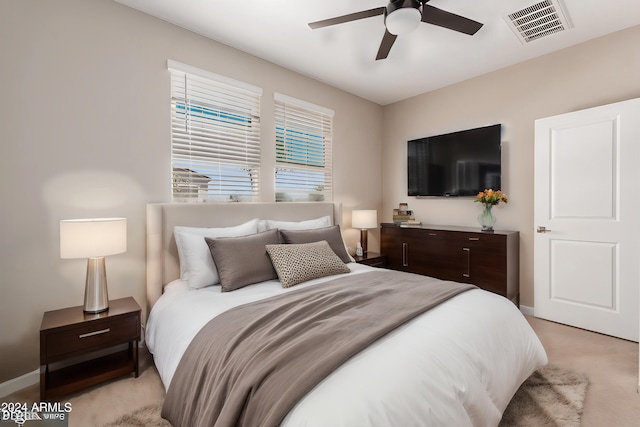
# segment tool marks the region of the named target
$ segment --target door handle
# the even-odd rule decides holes
[[[537,229],[537,233],[544,233],[552,231],[544,226],[538,226]]]

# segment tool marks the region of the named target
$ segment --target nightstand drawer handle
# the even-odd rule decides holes
[[[468,240],[471,241],[479,241],[480,239],[481,238],[473,237],[469,237]]]
[[[85,338],[89,337],[106,333],[110,332],[110,328],[106,328],[106,329],[96,331],[83,334],[79,335],[79,338]]]

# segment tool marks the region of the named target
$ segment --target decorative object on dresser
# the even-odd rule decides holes
[[[354,210],[352,213],[352,227],[360,229],[361,233],[360,243],[361,243],[363,255],[367,253],[367,243],[368,229],[374,229],[378,227],[377,218],[377,210]]]
[[[478,232],[477,229],[466,227],[424,226],[407,228],[384,222],[381,229],[381,252],[387,256],[388,268],[416,273],[452,281],[472,283],[483,289],[499,294],[519,305],[519,231],[496,231],[492,233]]]
[[[62,259],[73,258],[88,258],[83,308],[86,313],[99,313],[109,309],[105,261],[104,256],[119,254],[126,251],[127,246],[126,229],[127,225],[126,218],[97,218],[93,219],[73,219],[60,221],[60,255]]]
[[[493,215],[492,210],[493,206],[497,205],[501,202],[508,203],[508,196],[500,191],[502,190],[485,189],[484,191],[478,193],[474,202],[478,202],[483,204],[483,212],[478,216],[478,220],[482,228],[482,231],[493,231],[493,227],[497,219]]]
[[[132,296],[110,301],[110,310],[95,314],[88,314],[79,306],[45,312],[42,321],[40,331],[40,396],[42,400],[76,391],[133,372],[137,378],[139,372],[138,361],[138,343],[140,339],[141,309]],[[128,343],[128,348],[123,347]]]
[[[413,211],[409,210],[407,203],[400,203],[398,209],[393,209],[393,220],[395,224],[409,224],[413,225],[420,224],[417,220],[416,222],[414,216]]]

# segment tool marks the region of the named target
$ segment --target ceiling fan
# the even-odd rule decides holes
[[[367,18],[384,14],[385,32],[375,60],[386,59],[398,35],[406,34],[414,30],[421,21],[470,35],[474,35],[483,25],[483,24],[450,12],[428,5],[429,0],[391,0],[387,6],[358,12],[319,21],[309,23],[310,28],[316,29]]]

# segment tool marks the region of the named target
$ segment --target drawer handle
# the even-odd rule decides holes
[[[437,236],[437,233],[428,233],[429,236]]]
[[[407,267],[408,265],[408,245],[407,243],[403,243],[402,245],[403,253],[402,252],[403,259],[402,264],[403,262],[403,267]]]
[[[79,338],[85,338],[89,337],[106,333],[110,332],[110,328],[105,328],[107,329],[104,329],[96,331],[83,334],[79,335]]]
[[[463,248],[463,250],[466,254],[466,271],[468,272],[461,274],[464,276],[462,277],[470,278],[470,252],[471,252],[469,248]]]
[[[471,241],[478,241],[481,239],[477,237],[469,237],[468,240]]]

